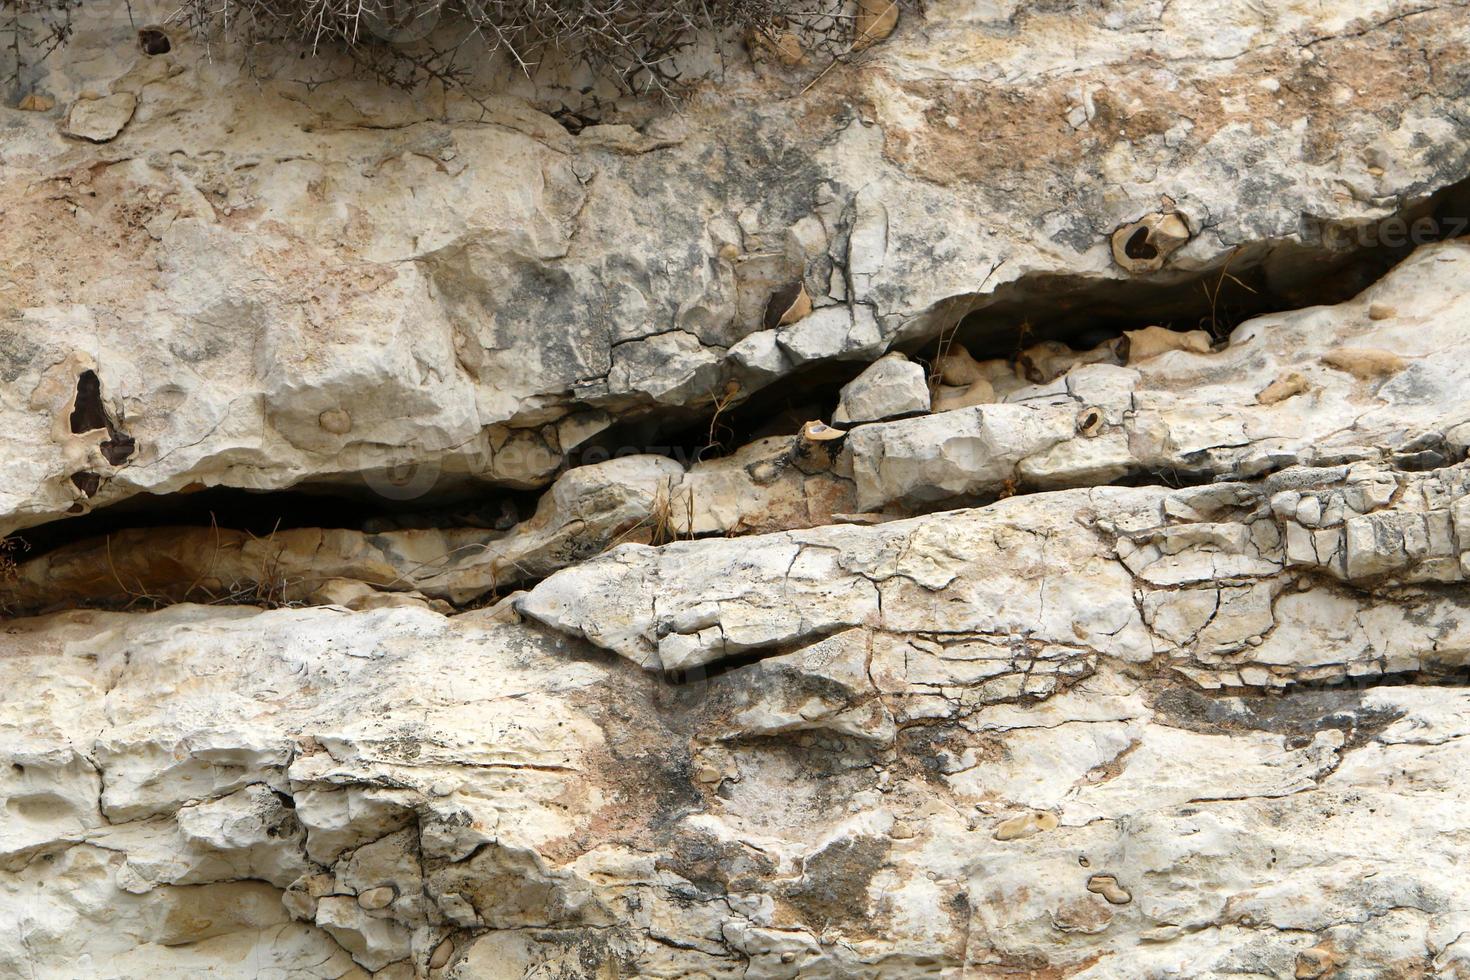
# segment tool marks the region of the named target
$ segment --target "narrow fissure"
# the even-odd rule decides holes
[[[978,359],[1013,356],[1027,345],[1043,341],[1060,341],[1078,350],[1088,350],[1127,331],[1155,324],[1179,331],[1205,330],[1218,342],[1242,322],[1260,316],[1346,302],[1375,284],[1420,246],[1470,234],[1470,179],[1451,184],[1379,221],[1351,227],[1303,219],[1303,241],[1259,241],[1241,245],[1203,270],[1172,270],[1131,278],[1100,278],[1051,274],[1023,276],[969,302],[936,330],[909,340],[903,349],[918,356],[932,355],[936,341],[964,343]]]

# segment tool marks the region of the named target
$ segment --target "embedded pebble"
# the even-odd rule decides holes
[[[1176,331],[1160,326],[1149,326],[1139,330],[1125,331],[1127,342],[1127,363],[1131,366],[1171,351],[1181,350],[1196,353],[1209,353],[1212,345],[1209,334],[1201,330],[1184,332]]]
[[[1360,380],[1369,381],[1391,376],[1403,371],[1408,364],[1402,357],[1389,351],[1379,349],[1342,347],[1328,352],[1320,358],[1323,364],[1352,375]]]
[[[1305,376],[1298,372],[1290,372],[1278,378],[1256,395],[1257,402],[1264,405],[1275,404],[1310,390],[1310,385]]]
[[[448,963],[455,949],[453,940],[446,938],[433,948],[427,964],[430,969],[441,969]]]
[[[1105,875],[1092,875],[1087,882],[1087,890],[1092,893],[1101,895],[1108,903],[1115,905],[1122,905],[1131,902],[1131,894],[1119,884],[1115,876]]]
[[[378,886],[359,893],[357,900],[360,907],[369,910],[375,910],[385,908],[392,903],[396,896],[394,890],[391,886]]]
[[[995,840],[1004,841],[1025,839],[1057,828],[1060,822],[1054,813],[1043,811],[1036,811],[1010,818],[999,823],[996,827],[993,835]]]
[[[318,418],[319,426],[324,430],[331,433],[340,435],[348,433],[352,427],[352,418],[348,412],[339,408],[322,411]]]

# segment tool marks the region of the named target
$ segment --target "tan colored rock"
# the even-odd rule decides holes
[[[343,435],[351,431],[352,421],[350,414],[343,409],[329,409],[322,412],[318,417],[319,424],[323,430],[336,435]]]
[[[1003,841],[1021,840],[1046,832],[1054,830],[1058,827],[1059,822],[1055,814],[1043,811],[1027,813],[1007,819],[996,825],[993,835],[996,840]]]
[[[988,373],[983,365],[974,359],[967,349],[959,343],[951,343],[944,347],[944,353],[938,357],[935,367],[938,375],[947,386],[967,386],[988,377]]]
[[[396,896],[392,887],[386,886],[381,886],[359,893],[357,897],[358,904],[365,910],[379,910],[385,908],[391,904]]]
[[[931,410],[938,413],[984,404],[996,401],[994,387],[990,381],[984,378],[980,378],[965,387],[940,386],[933,396]]]
[[[1092,875],[1087,882],[1087,891],[1101,895],[1109,904],[1116,905],[1128,904],[1132,899],[1131,894],[1119,884],[1115,877],[1107,875]]]
[[[1328,351],[1320,360],[1328,366],[1347,373],[1363,381],[1371,381],[1391,377],[1407,368],[1407,360],[1394,353],[1383,349],[1344,347]]]
[[[1263,405],[1272,405],[1310,390],[1310,384],[1304,375],[1299,372],[1289,372],[1275,380],[1268,386],[1256,394],[1256,401]]]
[[[1209,334],[1201,330],[1182,332],[1159,326],[1150,326],[1139,330],[1126,331],[1127,353],[1127,363],[1131,366],[1175,350],[1197,353],[1209,353],[1212,347]]]
[[[854,24],[854,39],[851,46],[854,51],[861,51],[886,38],[891,34],[897,25],[900,13],[898,0],[857,0],[857,14]]]
[[[17,103],[16,108],[23,111],[46,112],[54,108],[56,104],[55,99],[48,94],[41,92],[30,92]]]
[[[103,97],[78,99],[70,108],[63,129],[66,134],[95,143],[103,143],[114,139],[131,120],[137,104],[136,96],[130,92],[119,92]]]

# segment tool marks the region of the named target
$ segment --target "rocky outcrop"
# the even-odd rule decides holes
[[[30,977],[712,978],[1470,976],[1470,896],[1460,865],[1470,787],[1460,773],[1470,662],[1470,265],[1464,4],[973,3],[932,0],[923,11],[863,1],[839,50],[811,49],[791,22],[722,51],[722,76],[677,105],[620,97],[556,71],[481,88],[399,93],[346,74],[316,87],[251,74],[228,45],[207,48],[150,3],[77,8],[73,33],[0,112],[0,614],[0,919],[0,975]]]
[[[132,25],[105,9],[79,11],[72,50],[98,56],[57,60],[43,82],[72,122],[129,99],[137,106],[102,147],[58,137],[53,113],[10,113],[5,152],[7,428],[18,451],[4,464],[0,520],[9,530],[135,496],[205,484],[277,489],[307,480],[412,496],[471,479],[518,487],[545,486],[562,460],[619,416],[704,411],[733,383],[741,399],[803,365],[874,357],[891,344],[920,342],[977,310],[976,337],[995,334],[983,311],[1056,301],[1056,277],[1089,277],[1121,287],[1135,276],[1113,262],[1112,233],[1170,198],[1193,232],[1152,285],[1186,281],[1231,256],[1234,275],[1265,268],[1284,299],[1306,275],[1350,284],[1362,243],[1412,240],[1410,224],[1375,227],[1470,172],[1452,135],[1467,94],[1456,53],[1462,9],[1330,4],[1309,15],[1226,11],[1203,1],[1160,9],[1143,1],[1083,15],[942,3],[869,53],[863,71],[829,73],[804,96],[733,114],[717,96],[661,116],[630,106],[624,120],[571,133],[528,103],[506,98],[425,108],[372,86],[340,83],[308,98],[287,82],[237,84],[230,59],[209,59],[183,35],[167,55],[139,54]],[[100,378],[100,398],[126,418],[132,452],[109,454],[66,422],[85,371]],[[797,322],[765,330],[764,308],[792,280],[804,280],[815,310]],[[782,79],[735,80],[727,98],[742,107],[760,86],[782,94]]]

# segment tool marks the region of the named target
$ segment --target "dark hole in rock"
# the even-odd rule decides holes
[[[71,433],[76,434],[112,427],[102,401],[100,380],[95,372],[88,370],[79,375],[74,408],[69,419]]]
[[[75,404],[69,420],[71,432],[77,434],[103,429],[107,430],[108,438],[99,444],[100,451],[109,464],[116,466],[128,459],[136,449],[136,440],[128,434],[118,429],[108,413],[102,400],[100,380],[94,371],[88,370],[79,374]]]
[[[1044,274],[1022,276],[981,297],[955,321],[931,321],[925,334],[904,339],[897,347],[927,362],[941,337],[963,344],[978,359],[1013,358],[1023,349],[1041,341],[1056,340],[1084,352],[1127,331],[1155,324],[1179,331],[1204,329],[1219,341],[1243,321],[1266,314],[1345,302],[1376,282],[1421,245],[1463,234],[1470,226],[1470,179],[1446,187],[1372,226],[1346,228],[1304,221],[1300,239],[1263,240],[1242,246],[1207,268],[1168,270],[1145,279]]]
[[[1150,260],[1158,257],[1158,249],[1149,240],[1149,228],[1140,228],[1131,236],[1125,245],[1125,253],[1131,258],[1141,260]]]
[[[155,27],[146,27],[138,30],[138,39],[141,50],[148,56],[155,56],[168,53],[171,49],[171,42],[168,36],[162,29]]]
[[[799,279],[775,291],[769,300],[764,313],[763,322],[764,329],[774,329],[780,325],[780,320],[796,301],[803,287],[803,281]]]
[[[83,471],[71,475],[70,479],[76,487],[88,497],[94,496],[100,488],[101,478],[98,474],[87,471]]]
[[[551,112],[551,116],[555,119],[572,135],[577,135],[588,127],[600,124],[600,119],[595,115],[584,113],[564,105],[559,109]]]
[[[686,465],[725,456],[757,440],[773,436],[794,437],[808,420],[828,421],[840,389],[869,366],[866,362],[820,361],[809,364],[785,376],[781,381],[755,391],[749,399],[723,410],[712,419],[708,406],[680,414],[631,418],[601,433],[568,454],[567,465],[571,467],[599,462],[620,455],[643,453],[666,456]],[[840,450],[841,441],[824,444]]]
[[[114,431],[111,437],[100,444],[100,449],[105,459],[112,465],[119,465],[132,455],[136,447],[136,440],[124,433]]]

